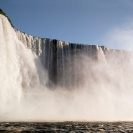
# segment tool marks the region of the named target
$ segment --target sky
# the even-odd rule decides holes
[[[109,48],[117,49],[132,50],[133,52],[133,0],[0,0],[0,6],[3,10],[9,17],[11,19],[14,26],[17,29],[33,36],[37,36],[43,38],[49,38],[61,40],[73,43],[79,43],[93,45],[103,45]]]

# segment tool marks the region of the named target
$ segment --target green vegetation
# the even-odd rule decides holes
[[[5,14],[1,8],[0,9],[0,14],[4,15],[6,18],[7,16],[7,18],[9,21],[12,27],[14,27],[10,19],[6,14],[6,12]]]

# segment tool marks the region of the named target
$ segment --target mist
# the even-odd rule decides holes
[[[133,98],[133,85],[132,81],[133,77],[133,69],[132,52],[118,51],[106,49],[105,53],[101,47],[97,47],[98,55],[98,59],[96,60],[87,55],[80,52],[74,56],[71,66],[68,64],[65,77],[62,81],[66,84],[60,85],[53,85],[52,88],[47,85],[50,82],[48,77],[48,73],[41,62],[40,58],[29,49],[20,41],[18,39],[15,32],[11,27],[9,23],[6,18],[0,15],[0,56],[1,56],[0,61],[0,85],[1,83],[0,92],[0,121],[66,121],[126,121],[133,120],[133,108],[132,104]]]
[[[130,51],[133,51],[133,37],[132,39],[133,33],[133,19],[129,18],[128,18],[126,22],[125,21],[122,25],[115,27],[114,27],[109,31],[108,32],[103,38],[103,45],[110,47],[108,48],[118,49]]]

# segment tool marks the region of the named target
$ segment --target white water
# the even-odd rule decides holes
[[[15,106],[20,106],[23,96],[26,93],[31,89],[34,90],[41,86],[42,83],[40,83],[39,79],[42,75],[45,83],[46,78],[44,76],[44,72],[40,71],[43,69],[41,64],[39,60],[36,56],[37,55],[33,54],[31,50],[26,48],[23,43],[19,41],[14,30],[11,26],[8,21],[4,16],[0,15],[0,63],[0,86],[1,84],[0,91],[0,117],[6,117],[6,119],[1,119],[4,120],[8,119],[7,116],[3,116],[6,114],[7,115],[9,114],[11,110],[14,111],[13,108]],[[16,112],[16,107],[15,110]]]
[[[133,77],[132,60],[128,56],[126,57],[124,53],[122,54],[118,54],[115,51],[109,52],[111,50],[108,50],[108,60],[105,59],[105,56],[101,48],[97,48],[99,52],[99,63],[93,62],[87,57],[82,55],[82,63],[80,55],[79,58],[75,58],[74,61],[77,65],[73,70],[77,72],[76,79],[76,85],[78,82],[78,88],[71,90],[67,90],[64,88],[59,87],[54,90],[50,90],[46,85],[48,80],[47,71],[45,71],[39,59],[29,48],[33,49],[34,52],[36,49],[35,47],[30,45],[30,41],[27,45],[28,49],[18,38],[14,30],[11,26],[8,21],[4,16],[0,15],[0,121],[61,121],[70,120],[103,121],[133,120],[133,104],[132,106],[133,98],[133,85],[132,81]],[[68,69],[66,71],[63,66],[63,84],[71,84],[72,76],[69,77],[71,71],[68,63]],[[71,65],[71,58],[69,58],[69,62]],[[65,79],[67,74],[69,79]],[[41,51],[40,47],[38,51]],[[65,83],[66,80],[69,81]]]

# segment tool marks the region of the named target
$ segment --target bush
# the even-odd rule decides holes
[[[12,27],[14,28],[14,27],[10,19],[6,14],[6,12],[5,14],[1,8],[0,9],[0,14],[4,15],[6,18],[7,16],[7,18],[9,21]]]

